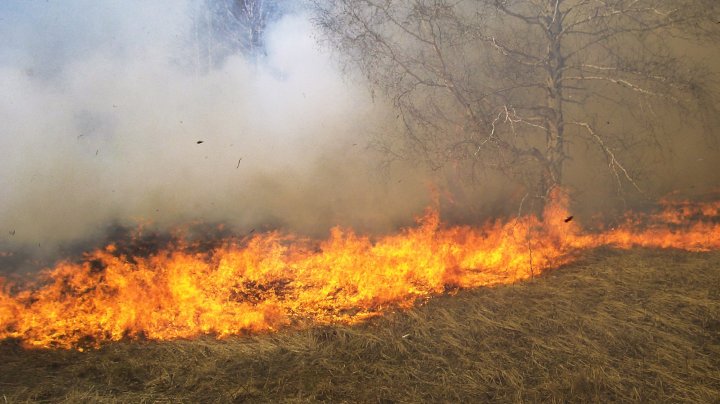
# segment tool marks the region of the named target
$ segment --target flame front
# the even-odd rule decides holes
[[[568,221],[567,197],[558,192],[540,219],[533,215],[489,223],[479,228],[442,226],[437,212],[429,210],[416,227],[375,240],[335,227],[327,240],[316,242],[278,233],[260,234],[245,242],[231,240],[208,253],[190,253],[181,248],[161,251],[148,257],[127,257],[116,253],[114,244],[86,255],[81,264],[64,262],[49,270],[33,285],[21,287],[0,279],[0,339],[17,338],[27,347],[79,347],[130,338],[164,340],[213,334],[219,337],[272,330],[297,323],[354,323],[393,309],[410,307],[418,301],[454,288],[468,288],[516,282],[571,261],[583,250],[603,245],[625,248],[636,246],[706,251],[720,249],[720,203],[698,204],[665,202],[665,209],[658,214],[629,216],[615,229],[593,233],[583,232],[577,221]]]

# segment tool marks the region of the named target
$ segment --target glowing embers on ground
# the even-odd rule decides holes
[[[608,244],[623,248],[641,246],[706,251],[720,248],[720,203],[701,204],[664,202],[664,209],[656,214],[627,215],[623,223],[610,230],[593,233],[584,232],[576,220],[568,220],[567,197],[558,193],[541,218],[530,216],[493,222],[479,228],[443,226],[436,211],[428,210],[415,227],[375,240],[336,227],[326,241],[315,241],[278,233],[259,234],[248,240],[229,239],[208,251],[195,252],[181,245],[141,256],[130,256],[112,245],[85,255],[81,263],[62,262],[29,284],[12,285],[0,278],[0,339],[15,338],[28,347],[83,347],[126,338],[172,339],[211,334],[221,337],[251,332],[270,331],[297,323],[355,323],[394,308],[408,308],[418,301],[452,288],[468,288],[514,282],[571,261],[581,250]]]

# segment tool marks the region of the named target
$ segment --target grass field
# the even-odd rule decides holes
[[[359,326],[314,327],[271,334],[217,341],[209,337],[194,341],[156,342],[143,341],[114,343],[92,352],[24,350],[11,340],[0,343],[0,402],[335,402],[405,403],[416,402],[587,402],[634,401],[657,402],[720,402],[720,253],[689,253],[677,251],[601,249],[586,253],[580,261],[520,284],[460,292],[452,296],[440,296],[410,311],[390,314]]]

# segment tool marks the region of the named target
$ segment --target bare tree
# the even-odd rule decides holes
[[[667,114],[698,117],[716,106],[709,83],[712,75],[700,65],[690,63],[675,50],[690,42],[716,46],[720,37],[716,19],[720,12],[718,0],[317,0],[313,2],[317,22],[327,41],[364,72],[375,88],[390,96],[404,124],[406,141],[401,148],[387,149],[396,156],[422,159],[435,169],[449,163],[468,163],[472,168],[495,170],[523,184],[531,195],[544,198],[553,186],[563,184],[566,162],[590,149],[606,160],[609,174],[619,189],[629,186],[640,189],[633,171],[637,165],[622,159],[634,144],[656,144]]]
[[[230,35],[228,35],[236,40],[236,47],[246,54],[256,55],[264,52],[264,36],[268,23],[272,21],[279,16],[282,2],[277,0],[225,0],[217,2],[217,7],[219,7],[219,14],[223,17],[221,25]]]
[[[194,17],[195,33],[195,41],[198,65],[208,68],[221,64],[230,54],[241,53],[246,57],[255,58],[265,55],[265,34],[268,24],[280,17],[285,9],[289,7],[285,0],[202,0]]]

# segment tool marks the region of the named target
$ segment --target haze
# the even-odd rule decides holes
[[[193,13],[201,12],[199,1],[118,2],[74,1],[5,1],[0,6],[0,85],[4,95],[0,101],[0,212],[0,251],[28,247],[49,251],[63,243],[98,236],[109,223],[130,224],[144,221],[163,226],[192,221],[223,221],[248,229],[260,224],[313,234],[323,233],[335,224],[352,225],[367,230],[383,230],[411,220],[428,202],[425,184],[407,173],[380,172],[371,152],[366,149],[370,133],[389,129],[383,122],[383,108],[372,100],[369,91],[342,75],[327,53],[320,50],[306,15],[288,14],[270,27],[267,37],[267,57],[251,62],[236,54],[214,69],[201,69],[193,52]]]

